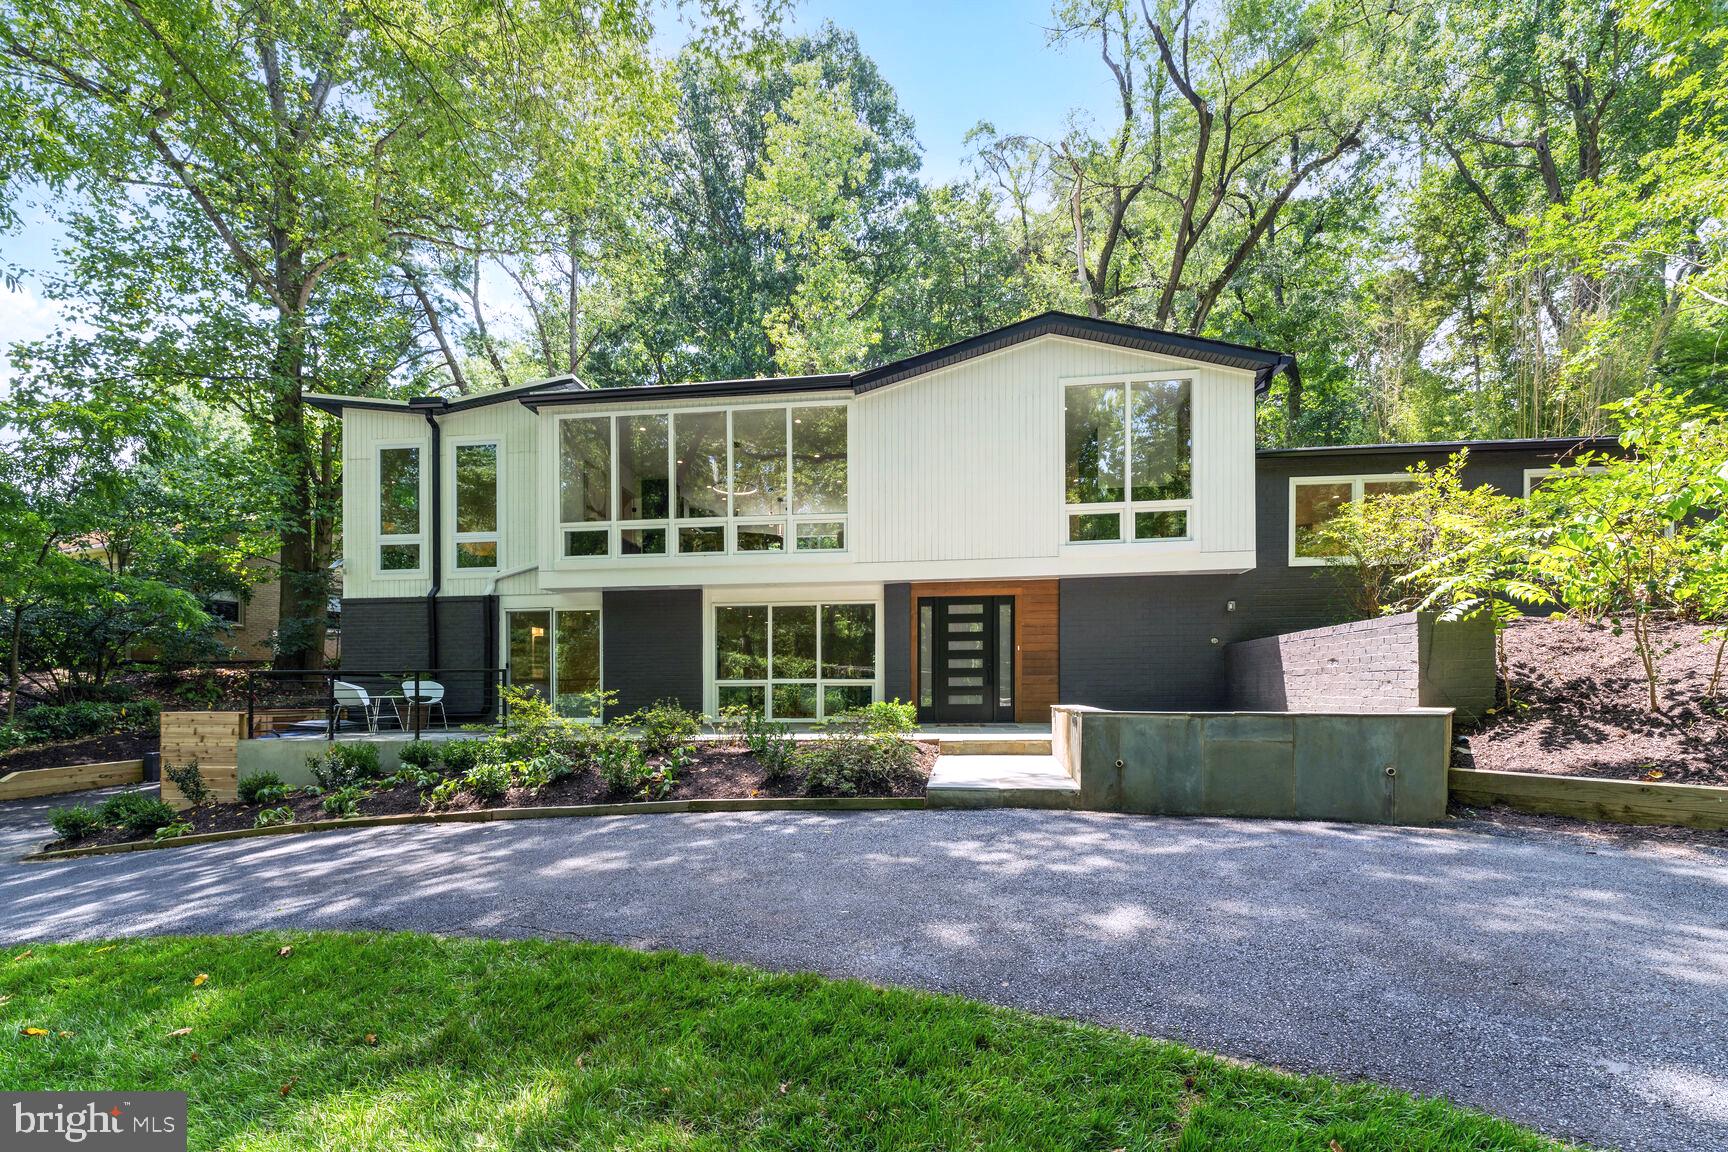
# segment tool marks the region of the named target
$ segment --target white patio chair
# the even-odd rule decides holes
[[[443,700],[446,690],[441,683],[429,680],[407,680],[402,683],[402,694],[406,708],[425,707],[429,720],[432,709],[436,708],[443,728],[448,732],[448,719]]]
[[[363,687],[352,683],[338,680],[333,682],[332,692],[337,705],[337,714],[336,719],[338,728],[342,712],[351,709],[358,709],[364,717],[368,733],[375,734],[377,730],[377,704]]]

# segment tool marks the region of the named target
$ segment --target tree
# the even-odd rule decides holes
[[[1533,573],[1571,613],[1589,621],[1608,621],[1616,634],[1629,633],[1647,680],[1649,710],[1661,711],[1660,662],[1671,646],[1656,630],[1657,622],[1700,608],[1719,623],[1728,550],[1721,518],[1728,509],[1728,415],[1659,386],[1608,406],[1628,455],[1584,454],[1574,468],[1558,470],[1533,493],[1532,516],[1544,529],[1529,562]]]
[[[647,19],[635,0],[496,5],[484,11],[434,0],[356,6],[323,0],[236,5],[217,0],[83,0],[51,5],[0,1],[0,170],[25,170],[49,188],[92,206],[76,228],[85,262],[107,265],[117,283],[143,267],[168,291],[135,302],[152,315],[141,339],[97,312],[98,337],[75,346],[96,373],[211,387],[252,421],[280,483],[273,511],[282,542],[282,663],[298,666],[320,659],[326,571],[333,540],[327,442],[300,399],[309,385],[382,391],[411,353],[399,340],[396,360],[376,356],[379,332],[401,334],[408,303],[388,291],[394,270],[414,282],[406,249],[484,233],[496,206],[512,202],[528,140],[543,140],[547,122],[602,138],[641,86]],[[185,373],[170,354],[187,315],[196,354]]]
[[[1067,221],[1065,254],[1044,253],[1051,263],[1066,261],[1077,306],[1094,317],[1112,316],[1189,333],[1201,333],[1227,290],[1246,268],[1292,198],[1312,188],[1340,159],[1363,146],[1373,92],[1354,80],[1377,50],[1380,21],[1344,4],[1268,4],[1260,0],[1230,0],[1205,12],[1192,2],[1152,4],[1141,0],[1137,14],[1125,0],[1069,0],[1056,6],[1056,41],[1093,41],[1117,91],[1111,131],[1100,138],[1078,123],[1058,141],[1039,141],[1023,135],[995,136],[984,143],[998,173],[1037,164]]]

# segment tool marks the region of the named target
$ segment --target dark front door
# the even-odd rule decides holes
[[[941,723],[978,723],[1014,720],[1014,598],[1010,596],[976,597],[922,598],[919,602],[919,712],[922,720]]]

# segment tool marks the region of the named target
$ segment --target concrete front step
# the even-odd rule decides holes
[[[1070,809],[1078,807],[1079,787],[1051,755],[1013,754],[982,754],[950,755],[945,752],[936,761],[926,791],[926,805],[932,808],[985,808],[1008,807]]]
[[[938,742],[943,756],[1051,756],[1052,744],[1050,737],[976,736],[943,736],[930,737]]]

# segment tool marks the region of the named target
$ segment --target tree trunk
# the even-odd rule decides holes
[[[309,440],[302,395],[306,341],[303,312],[280,312],[272,383],[276,393],[271,408],[271,424],[277,468],[287,483],[279,510],[281,525],[280,612],[274,664],[279,668],[302,669],[322,666],[324,620],[327,613],[323,571],[314,544],[316,509],[316,457]]]

